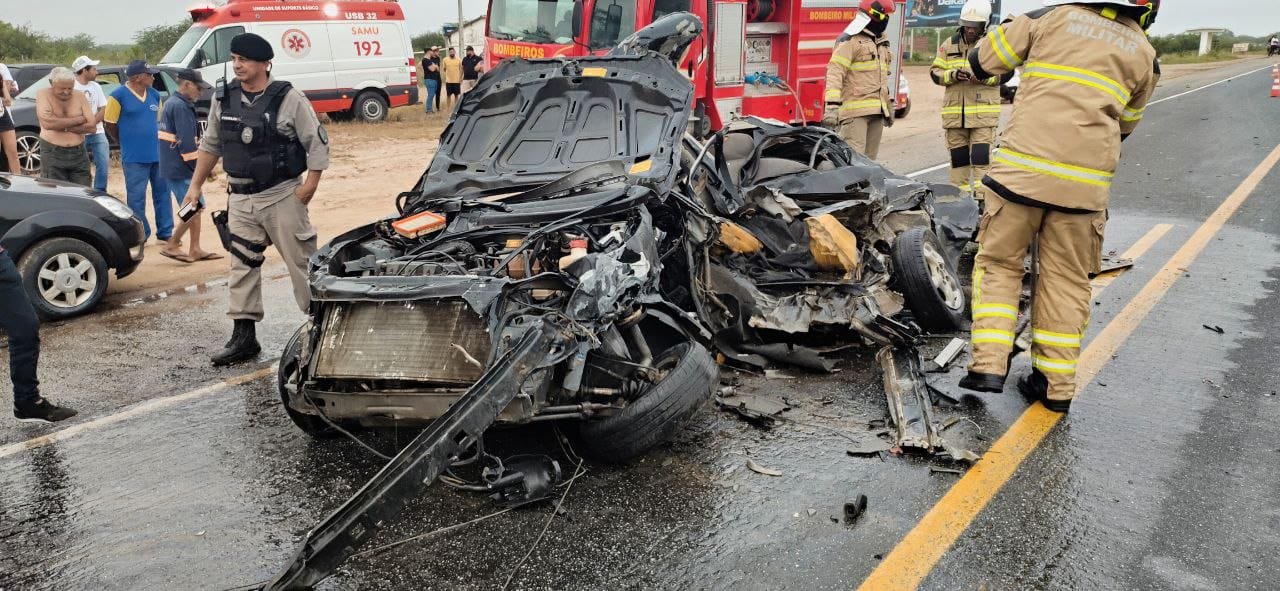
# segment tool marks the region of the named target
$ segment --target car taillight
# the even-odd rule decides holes
[[[412,57],[407,59],[407,64],[409,69],[410,75],[410,85],[418,85],[418,74],[416,66]]]

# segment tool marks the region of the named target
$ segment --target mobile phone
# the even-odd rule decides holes
[[[196,202],[184,204],[177,214],[182,221],[188,221],[198,213],[203,207],[199,201]]]

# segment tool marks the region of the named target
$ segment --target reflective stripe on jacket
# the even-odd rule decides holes
[[[993,164],[984,184],[1007,199],[1072,211],[1101,211],[1107,208],[1111,182],[1118,164],[1122,137],[1135,130],[1160,74],[1154,51],[1140,25],[1111,8],[1079,5],[1062,5],[1029,12],[990,30],[969,55],[970,68],[981,77],[1006,73],[1021,65],[1022,78],[1012,116],[1002,134],[1001,145],[992,155]]]
[[[874,39],[867,31],[853,36],[836,47],[827,65],[825,99],[827,104],[840,103],[839,120],[845,121],[858,117],[877,115],[892,116],[893,103],[888,82],[890,71],[890,51],[887,39]]]
[[[975,79],[965,82],[957,81],[955,75],[959,71],[969,71],[967,55],[971,47],[965,43],[962,34],[958,32],[939,46],[936,58],[930,70],[930,76],[935,83],[945,87],[942,117],[944,129],[997,127],[999,123],[1001,98],[999,92],[1000,76],[992,76],[982,80]]]

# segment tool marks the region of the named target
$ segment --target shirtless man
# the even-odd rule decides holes
[[[52,70],[50,74],[50,86],[37,92],[37,114],[41,128],[40,136],[41,178],[67,181],[86,186],[92,186],[89,159],[84,145],[85,134],[96,133],[96,116],[82,93],[75,91],[76,76],[64,66]]]

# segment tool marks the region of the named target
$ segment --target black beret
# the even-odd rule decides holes
[[[262,62],[272,60],[274,56],[273,48],[269,42],[261,36],[251,33],[242,33],[232,39],[230,45],[230,53],[252,60]]]

